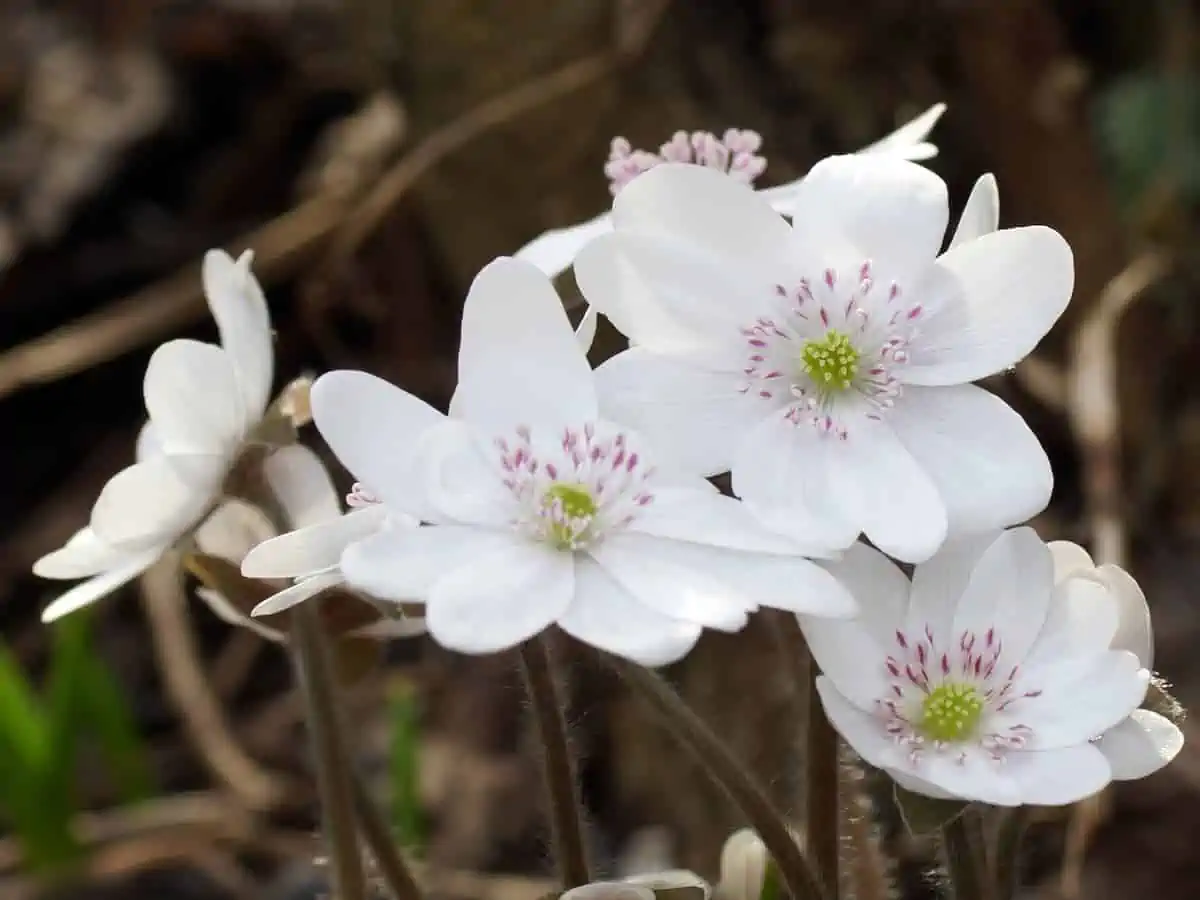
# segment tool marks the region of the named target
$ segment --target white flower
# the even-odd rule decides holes
[[[260,542],[237,560],[245,577],[260,579],[290,579],[295,583],[262,602],[252,610],[253,617],[278,614],[325,591],[346,585],[338,562],[346,547],[385,528],[416,528],[417,521],[402,514],[389,515],[387,509],[359,484],[347,498],[349,509],[344,515],[336,491],[325,467],[310,449],[296,444],[276,451],[264,462],[264,475],[273,494],[278,500],[295,530]],[[394,619],[386,618],[356,633],[361,636],[400,637],[424,633],[424,623],[421,619],[403,617]]]
[[[1117,606],[1117,628],[1112,640],[1112,648],[1133,652],[1146,670],[1153,670],[1153,633],[1150,614],[1143,592],[1129,573],[1114,565],[1095,566],[1089,554],[1079,546],[1064,540],[1048,544],[1054,560],[1056,583],[1074,577],[1092,578],[1104,585]],[[1154,773],[1171,761],[1182,749],[1184,738],[1182,731],[1167,718],[1148,709],[1137,709],[1129,717],[1105,732],[1095,744],[1108,760],[1114,780],[1135,780]]]
[[[709,169],[684,165],[661,165],[632,182],[614,201],[614,233],[596,239],[577,256],[574,273],[586,298],[635,344],[596,370],[602,412],[641,431],[679,463],[705,476],[732,469],[733,489],[774,527],[845,547],[862,531],[882,550],[907,562],[927,559],[950,533],[978,532],[1024,521],[1046,505],[1053,478],[1045,453],[1023,420],[995,395],[968,383],[1015,364],[1034,347],[1066,307],[1073,285],[1073,260],[1067,243],[1051,228],[1027,227],[977,234],[994,217],[994,183],[982,180],[955,247],[939,257],[948,217],[947,187],[938,176],[910,162],[873,156],[841,156],[820,162],[798,188],[791,225],[758,197]]]
[[[693,646],[704,626],[738,630],[758,604],[845,616],[854,612],[848,593],[827,572],[800,556],[795,543],[761,529],[737,501],[720,495],[703,479],[657,471],[645,440],[599,417],[592,374],[549,279],[528,263],[500,258],[476,277],[464,307],[458,385],[448,420],[411,395],[363,372],[333,372],[317,380],[311,395],[315,423],[337,457],[389,507],[431,523],[418,529],[385,531],[349,547],[341,561],[348,582],[376,598],[424,600],[429,633],[444,646],[464,652],[485,653],[513,646],[555,623],[579,639],[638,661],[657,665],[679,658]]]
[[[685,162],[712,168],[729,175],[738,183],[751,185],[766,167],[766,160],[757,154],[761,140],[755,132],[729,129],[720,140],[708,132],[679,132],[656,153],[635,150],[622,138],[615,139],[605,171],[610,180],[610,189],[614,195],[640,174],[665,162]],[[593,238],[612,231],[612,216],[606,212],[588,221],[566,228],[547,231],[517,251],[515,257],[534,264],[553,278],[570,266],[579,250]],[[858,152],[865,154],[918,161],[936,156],[938,148],[924,140],[946,109],[940,102],[886,137]],[[801,179],[780,186],[758,190],[779,212],[790,213]],[[595,316],[590,308],[587,315]]]
[[[64,547],[39,559],[33,569],[38,576],[55,579],[89,579],[55,600],[42,614],[46,622],[90,604],[139,575],[209,513],[220,496],[222,485],[249,432],[260,422],[267,404],[273,380],[273,352],[269,313],[261,289],[251,273],[249,251],[236,261],[220,251],[209,251],[202,266],[205,294],[219,331],[221,346],[181,338],[160,346],[151,357],[143,384],[149,421],[138,438],[136,463],[111,477],[93,507],[89,525],[74,535]]]
[[[862,617],[853,623],[802,619],[811,650],[821,669],[817,685],[826,714],[840,734],[869,763],[887,771],[905,788],[936,797],[950,796],[997,805],[1066,805],[1093,794],[1127,771],[1130,758],[1103,746],[1115,725],[1124,735],[1146,692],[1150,672],[1131,649],[1140,596],[1125,573],[1088,571],[1055,563],[1062,550],[1052,552],[1029,527],[951,542],[929,561],[916,567],[911,582],[881,554],[859,543],[831,567],[851,588],[861,602]],[[1146,727],[1145,740],[1158,740],[1162,729]]]
[[[717,895],[723,900],[761,900],[771,859],[764,843],[754,829],[744,828],[732,834],[723,844],[720,860],[720,879],[717,885]]]

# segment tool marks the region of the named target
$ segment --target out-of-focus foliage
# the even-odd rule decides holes
[[[1098,96],[1096,104],[1096,123],[1101,147],[1111,164],[1117,198],[1127,207],[1146,195],[1166,190],[1176,192],[1188,201],[1200,200],[1200,76],[1146,72],[1122,76]]]
[[[392,824],[399,844],[409,853],[419,853],[426,841],[425,824],[418,793],[419,761],[418,701],[415,687],[404,678],[397,678],[392,684],[390,692],[390,706],[392,730],[390,752],[390,777]]]
[[[58,623],[42,690],[28,680],[9,649],[0,644],[0,814],[21,842],[30,868],[47,873],[60,871],[78,861],[82,852],[70,827],[77,809],[75,769],[82,749],[95,746],[106,764],[115,789],[126,803],[143,799],[153,793],[136,724],[121,687],[101,657],[95,653],[86,616],[75,616]]]

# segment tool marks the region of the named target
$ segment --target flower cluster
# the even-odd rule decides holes
[[[546,236],[480,270],[464,301],[456,390],[447,413],[363,371],[327,372],[310,389],[311,416],[325,443],[357,482],[343,505],[313,452],[263,438],[272,371],[269,317],[247,257],[207,256],[203,276],[222,346],[175,340],[155,353],[146,375],[147,425],[135,465],[114,477],[98,499],[89,526],[35,566],[46,578],[91,578],[48,608],[47,619],[95,600],[183,543],[240,564],[242,576],[272,585],[252,614],[273,616],[336,592],[355,592],[372,604],[423,607],[423,619],[385,620],[367,631],[378,638],[423,632],[449,649],[478,655],[517,646],[553,627],[606,652],[652,667],[680,660],[707,629],[737,631],[763,606],[797,614],[822,674],[816,683],[828,718],[862,758],[914,792],[999,805],[1074,803],[1116,780],[1150,774],[1177,754],[1183,738],[1172,722],[1142,707],[1151,671],[1151,634],[1146,602],[1132,577],[1068,544],[1046,544],[1023,523],[1049,503],[1053,479],[1046,453],[1018,413],[974,382],[1012,367],[1034,348],[1064,311],[1073,290],[1073,255],[1060,234],[1040,226],[999,229],[995,180],[980,178],[950,239],[947,185],[916,161],[936,152],[924,139],[943,109],[940,105],[865,152],[823,160],[797,183],[756,190],[767,164],[754,131],[678,133],[655,154],[615,140],[607,168],[615,200],[608,215]],[[220,525],[247,461],[262,461],[249,491],[281,517],[255,547],[229,548],[230,527]],[[593,370],[586,355],[597,313],[628,338],[629,347]],[[590,310],[577,334],[550,279],[570,265]],[[707,478],[729,472],[734,497],[720,493]],[[891,559],[915,565],[910,578]]]

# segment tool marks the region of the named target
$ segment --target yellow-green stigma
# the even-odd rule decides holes
[[[924,700],[919,728],[927,737],[944,742],[957,742],[971,738],[977,729],[984,707],[983,697],[974,686],[952,683],[944,683],[932,691]]]
[[[821,339],[805,341],[801,353],[801,365],[803,370],[813,381],[820,392],[847,390],[852,385],[858,374],[860,353],[853,345],[847,335],[835,329],[829,329]]]
[[[580,484],[558,483],[550,487],[542,497],[541,513],[545,526],[544,536],[558,549],[576,549],[597,512],[597,505],[590,492]]]

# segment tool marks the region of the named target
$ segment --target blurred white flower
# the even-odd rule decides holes
[[[457,390],[448,419],[406,392],[362,372],[332,372],[318,379],[311,396],[315,424],[337,456],[392,511],[408,513],[430,524],[416,529],[388,529],[350,546],[340,560],[348,583],[379,599],[423,599],[429,631],[440,644],[466,653],[486,653],[513,646],[555,623],[582,641],[646,664],[662,664],[679,658],[693,646],[704,626],[736,631],[759,604],[842,616],[854,612],[849,594],[827,572],[803,557],[796,543],[762,529],[736,500],[721,496],[703,479],[657,470],[643,438],[599,418],[592,372],[549,280],[531,264],[500,258],[476,277],[464,307]]]
[[[89,579],[52,602],[42,613],[46,622],[90,604],[139,575],[207,515],[220,497],[222,486],[249,433],[262,420],[273,382],[273,351],[269,312],[261,289],[250,271],[251,252],[235,261],[222,251],[209,251],[203,260],[204,293],[219,330],[220,346],[186,339],[174,340],[160,346],[151,357],[144,380],[144,392],[149,421],[138,437],[136,463],[111,477],[92,509],[90,523],[59,549],[36,561],[34,573],[50,579]]]
[[[615,196],[637,176],[663,163],[690,163],[718,170],[740,183],[751,185],[766,168],[766,159],[760,155],[761,137],[754,131],[728,129],[720,139],[708,132],[678,132],[657,153],[633,149],[624,138],[615,138],[604,171],[610,181],[610,190]],[[535,265],[552,278],[568,268],[581,248],[593,238],[612,231],[612,216],[607,212],[576,226],[547,231],[517,251],[515,256]],[[940,102],[880,141],[860,151],[865,154],[918,161],[936,156],[938,148],[924,140],[946,109]],[[796,192],[803,178],[780,186],[759,190],[759,194],[781,212],[790,214]],[[589,309],[587,315],[594,317],[594,311]]]
[[[1072,577],[1096,578],[1105,587],[1117,606],[1117,624],[1111,647],[1135,654],[1145,670],[1153,670],[1153,632],[1149,609],[1142,590],[1129,573],[1114,565],[1095,566],[1089,554],[1082,548],[1070,542],[1058,541],[1048,545],[1053,556],[1056,582],[1060,583]],[[1183,732],[1167,718],[1149,709],[1137,709],[1126,719],[1104,733],[1095,744],[1108,760],[1114,780],[1135,780],[1154,773],[1173,760],[1183,747]]]
[[[1139,632],[1137,600],[1125,573],[1105,572],[1054,562],[1066,554],[1049,549],[1029,527],[952,542],[914,571],[912,583],[883,555],[859,543],[830,567],[859,598],[863,616],[853,623],[801,618],[809,644],[822,672],[817,685],[826,714],[840,734],[870,764],[885,770],[906,789],[935,797],[954,797],[996,805],[1067,805],[1102,790],[1130,758],[1101,747],[1113,727],[1123,728],[1144,698],[1150,674],[1136,653],[1126,648],[1140,644]],[[1146,740],[1157,740],[1160,734],[1147,729]]]
[[[969,382],[1012,366],[1035,346],[1061,314],[1072,293],[1074,260],[1064,239],[1048,227],[1027,227],[976,235],[994,217],[994,185],[986,178],[977,189],[959,244],[939,257],[948,219],[947,187],[937,175],[910,162],[871,155],[833,157],[818,164],[797,189],[792,225],[754,194],[711,170],[689,165],[661,165],[632,182],[614,201],[615,232],[592,241],[576,258],[575,276],[587,300],[630,339],[631,348],[602,364],[595,374],[603,413],[641,431],[674,460],[703,476],[732,470],[733,488],[769,525],[807,540],[845,547],[862,531],[883,551],[907,561],[927,559],[950,533],[977,532],[1022,522],[1045,506],[1053,479],[1045,453],[1023,420],[1000,399]]]

